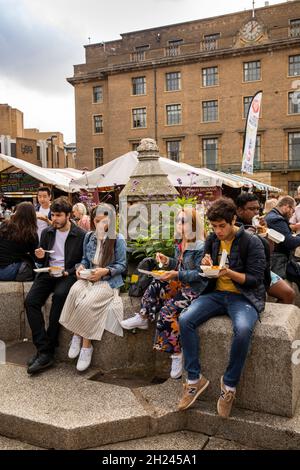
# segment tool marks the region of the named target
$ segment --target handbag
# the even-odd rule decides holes
[[[31,261],[29,260],[23,260],[21,264],[16,276],[15,281],[20,282],[26,282],[33,281],[35,276],[33,269],[33,265]]]

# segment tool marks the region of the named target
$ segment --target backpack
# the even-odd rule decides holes
[[[146,274],[139,273],[137,270],[138,276],[138,281],[135,283],[130,285],[129,290],[128,292],[129,296],[136,297],[142,297],[148,286],[149,286],[153,279],[149,276]],[[146,258],[145,258],[138,264],[137,269],[143,269],[149,271],[150,271],[157,267],[157,263],[154,258],[148,257]]]
[[[270,247],[268,241],[263,237],[258,234],[252,234],[246,231],[242,235],[244,239],[242,244],[239,244],[239,250],[240,256],[244,266],[246,265],[248,248],[249,243],[252,236],[256,236],[260,240],[263,245],[265,253],[266,261],[266,266],[264,274],[264,283],[266,290],[270,288],[271,282],[271,260]],[[247,234],[247,237],[244,236]]]

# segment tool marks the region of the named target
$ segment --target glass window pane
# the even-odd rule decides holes
[[[178,162],[180,162],[181,158],[181,141],[167,141],[167,157],[172,160]]]
[[[93,102],[95,103],[102,102],[103,100],[103,90],[102,86],[95,86],[97,87],[93,87]]]
[[[218,151],[218,139],[216,138],[211,138],[209,139],[204,139],[203,138],[202,143],[203,163],[205,167],[213,170],[217,169]]]
[[[166,91],[177,91],[181,89],[181,73],[179,72],[172,72],[166,74]]]
[[[300,133],[289,133],[289,162],[290,166],[295,167],[300,167]]]
[[[248,97],[244,97],[244,118],[247,118],[248,114],[248,112],[250,105],[251,102],[253,97],[251,96],[246,96]]]
[[[101,115],[98,115],[94,116],[94,133],[103,133],[103,116]]]
[[[217,121],[218,119],[218,103],[217,99],[212,101],[204,101],[202,104],[202,110],[203,122]]]
[[[288,96],[289,100],[289,107],[288,105],[289,110],[289,114],[299,114],[300,112],[300,89],[299,91],[291,92],[290,92]]]
[[[206,68],[202,69],[202,84],[204,87],[209,86],[214,86],[218,84],[218,67],[208,67],[210,68]]]
[[[289,75],[292,76],[300,76],[300,55],[296,55],[294,56],[290,56],[289,59]]]
[[[177,105],[169,105],[166,107],[167,115],[167,123],[168,125],[172,125],[181,124],[182,120],[181,115],[181,105],[179,104],[175,104]]]
[[[251,61],[253,62],[248,62],[244,63],[244,81],[253,81],[260,80],[261,76],[261,62],[259,61]]]
[[[94,152],[95,168],[97,168],[103,165],[104,163],[104,161],[103,148],[96,148],[95,147]]]
[[[132,78],[132,89],[133,87],[132,94],[135,95],[145,95],[146,93],[146,78],[144,77],[134,77],[136,78]]]
[[[138,108],[132,110],[133,120],[133,127],[136,128],[145,128],[146,126],[146,108]]]

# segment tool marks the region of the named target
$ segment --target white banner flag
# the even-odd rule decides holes
[[[262,91],[258,91],[254,96],[250,104],[247,117],[245,134],[244,143],[243,156],[242,167],[241,171],[248,173],[253,174],[253,167],[255,151],[257,133],[262,97]]]

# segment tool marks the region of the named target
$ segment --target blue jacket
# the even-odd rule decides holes
[[[200,276],[201,269],[200,268],[200,262],[203,256],[204,248],[204,242],[199,240],[194,245],[194,249],[189,248],[184,251],[183,255],[183,259],[181,264],[178,268],[178,260],[180,256],[180,249],[177,243],[175,249],[175,254],[174,258],[169,258],[169,263],[168,268],[171,270],[178,269],[179,273],[178,278],[183,284],[187,284],[191,287],[194,292],[201,293],[204,291],[207,286],[207,280]]]
[[[300,236],[293,236],[289,225],[289,221],[284,217],[282,215],[275,207],[266,215],[265,219],[269,228],[273,229],[279,232],[285,236],[285,240],[281,243],[275,245],[274,249],[274,253],[281,253],[289,256],[291,251],[295,250],[300,244]]]
[[[236,234],[232,244],[230,253],[228,257],[229,263],[229,268],[237,272],[244,273],[246,274],[246,280],[244,284],[239,284],[234,282],[235,285],[240,292],[256,309],[259,313],[264,310],[266,293],[264,282],[264,275],[266,267],[266,259],[264,247],[260,240],[254,235],[250,237],[248,244],[248,250],[246,263],[244,265],[240,255],[239,245],[241,235],[246,231],[242,226]],[[210,254],[214,265],[218,265],[219,263],[220,242],[216,235],[213,232],[206,241],[204,251],[205,254]],[[216,280],[211,279],[207,291],[211,292],[216,288]]]
[[[120,288],[124,284],[123,280],[122,275],[127,269],[126,255],[126,243],[124,237],[120,234],[116,237],[114,255],[113,259],[106,267],[110,269],[111,275],[102,278],[103,281],[107,281],[112,288]],[[85,268],[89,269],[93,267],[93,260],[96,252],[97,244],[97,238],[95,232],[90,232],[86,234],[83,245],[83,257],[81,263]]]

